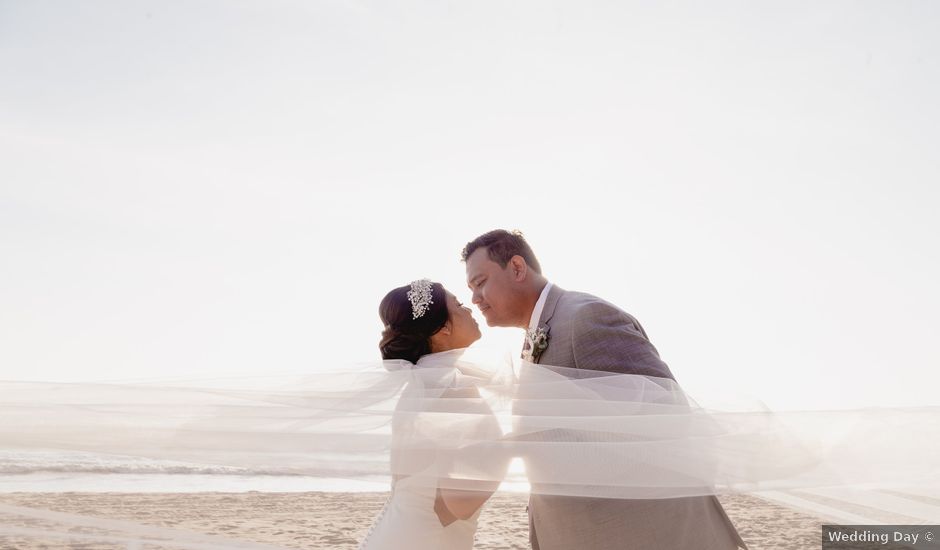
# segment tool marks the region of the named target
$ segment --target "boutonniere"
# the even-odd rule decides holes
[[[538,327],[535,331],[529,330],[526,331],[526,335],[528,346],[528,354],[530,362],[537,362],[542,353],[548,347],[549,339],[547,327]]]

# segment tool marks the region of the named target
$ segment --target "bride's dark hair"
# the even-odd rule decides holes
[[[425,313],[417,319],[413,318],[412,305],[407,295],[411,288],[411,284],[393,289],[382,300],[379,307],[379,315],[385,326],[379,346],[383,359],[403,359],[415,364],[421,356],[431,353],[430,337],[443,327],[449,318],[444,287],[439,283],[432,283],[431,288],[432,302]]]

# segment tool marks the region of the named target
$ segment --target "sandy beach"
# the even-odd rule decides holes
[[[209,534],[238,538],[295,549],[320,549],[353,550],[384,503],[386,493],[248,493],[12,493],[0,495],[0,503],[14,506],[35,507],[67,513],[140,522],[149,525],[178,528]],[[751,550],[797,550],[818,546],[821,519],[795,512],[752,496],[731,496],[720,499]],[[482,514],[475,548],[483,550],[524,550],[529,548],[527,539],[526,494],[496,494]],[[73,550],[99,550],[126,549],[127,545],[85,541],[69,541],[20,536],[0,536],[0,547],[4,550],[32,550],[67,548]],[[43,523],[0,513],[1,524],[37,528]]]

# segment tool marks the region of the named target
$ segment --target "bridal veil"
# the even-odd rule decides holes
[[[778,496],[778,503],[798,505],[785,495],[794,490],[888,491],[895,495],[920,494],[922,507],[937,508],[922,491],[940,488],[940,407],[773,412],[759,407],[724,409],[702,407],[670,379],[482,359],[466,349],[424,356],[417,364],[392,361],[323,370],[304,376],[162,384],[73,384],[0,382],[0,450],[40,464],[45,455],[69,453],[101,457],[126,457],[175,466],[181,471],[310,476],[333,479],[389,481],[406,476],[421,484],[470,490],[497,482],[543,494],[635,499],[654,499],[711,494],[764,493]],[[262,545],[118,521],[1,505],[0,513],[34,518],[35,528],[0,526],[0,534],[88,538],[133,544],[157,541],[183,548],[272,548]],[[76,526],[99,529],[100,535],[71,531]],[[15,466],[8,464],[5,476],[18,475]]]

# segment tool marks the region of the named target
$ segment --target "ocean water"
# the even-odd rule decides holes
[[[301,475],[291,475],[233,467],[208,465],[134,457],[58,451],[30,452],[0,451],[0,493],[23,492],[146,492],[167,493],[190,492],[383,492],[389,490],[390,482],[387,478],[363,479],[347,479]],[[516,482],[502,484],[499,490],[511,492],[529,492],[529,484]],[[523,466],[518,460],[511,469],[520,470]]]
[[[365,480],[332,478],[300,475],[288,475],[223,466],[211,466],[128,456],[106,456],[88,453],[55,451],[34,452],[0,451],[0,493],[19,492],[289,492],[323,491],[328,492],[379,492],[389,490],[388,479]]]

